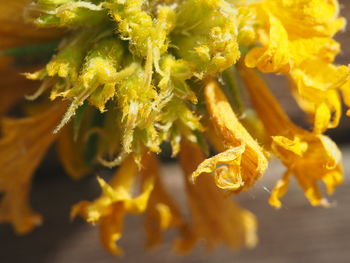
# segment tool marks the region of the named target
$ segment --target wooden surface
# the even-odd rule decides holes
[[[141,218],[130,216],[127,221],[125,233],[121,244],[125,249],[126,255],[123,259],[110,257],[101,247],[96,229],[79,220],[70,223],[68,216],[71,205],[84,198],[91,198],[98,193],[95,178],[89,178],[77,183],[71,182],[57,166],[51,173],[58,175],[48,180],[41,176],[34,185],[32,200],[33,206],[45,215],[44,225],[27,236],[16,237],[10,227],[4,225],[0,226],[0,263],[30,262],[61,263],[74,263],[145,262],[153,263],[174,262],[192,263],[197,262],[219,263],[228,262],[261,263],[308,263],[312,262],[323,263],[341,263],[349,262],[350,256],[350,182],[350,145],[343,148],[346,173],[345,183],[339,187],[333,197],[334,207],[329,209],[317,208],[310,207],[299,188],[293,183],[284,201],[285,206],[280,210],[275,210],[267,205],[268,191],[272,187],[273,183],[282,173],[284,168],[276,161],[271,164],[270,169],[249,193],[245,193],[239,196],[240,203],[245,207],[255,213],[259,220],[259,235],[260,241],[257,247],[252,250],[232,251],[222,246],[210,253],[206,253],[201,246],[185,257],[179,256],[173,253],[168,242],[157,250],[150,252],[145,251],[143,245],[143,231]],[[171,187],[171,191],[180,202],[185,198],[181,193],[182,184],[179,168],[171,163],[163,168],[166,181]],[[43,168],[40,173],[48,170]]]

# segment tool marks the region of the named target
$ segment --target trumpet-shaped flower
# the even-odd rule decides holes
[[[284,195],[288,186],[291,175],[295,175],[298,183],[302,188],[307,198],[312,205],[328,205],[327,200],[322,196],[317,182],[321,181],[326,185],[328,194],[332,194],[336,186],[342,182],[342,174],[341,155],[339,150],[333,141],[326,136],[309,132],[298,127],[292,123],[269,92],[266,86],[254,70],[246,68],[241,69],[241,75],[250,95],[252,102],[264,125],[268,135],[271,136],[271,150],[283,163],[288,168],[283,178],[278,182],[273,190],[269,201],[272,206],[279,207],[281,206],[280,198]]]
[[[276,72],[288,75],[292,83],[293,91],[300,106],[311,115],[315,126],[319,126],[319,112],[327,106],[328,116],[328,121],[324,123],[324,127],[316,127],[315,129],[321,132],[328,128],[333,128],[338,125],[341,108],[340,98],[335,94],[350,77],[349,68],[344,66],[338,67],[331,64],[340,50],[338,43],[332,39],[333,35],[345,26],[345,20],[338,17],[339,8],[337,1],[312,0],[284,1],[273,1],[267,0],[251,5],[256,8],[261,26],[260,41],[263,47],[257,46],[250,50],[245,59],[246,65],[252,68],[256,67],[263,72]],[[313,66],[317,64],[317,69]],[[332,114],[336,117],[331,118]]]

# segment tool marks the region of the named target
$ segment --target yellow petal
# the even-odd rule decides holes
[[[339,122],[341,114],[341,104],[337,89],[341,88],[346,83],[350,77],[350,68],[345,66],[338,67],[320,60],[309,60],[291,71],[289,75],[293,85],[293,91],[298,103],[302,108],[304,110],[314,118],[315,131],[319,133],[323,132],[328,128],[333,128],[337,126]]]
[[[0,190],[4,195],[0,205],[0,222],[7,222],[12,224],[17,233],[22,234],[26,233],[41,222],[41,216],[32,211],[29,205],[29,193],[31,186],[31,178],[47,150],[56,137],[52,132],[55,127],[58,123],[65,109],[62,105],[55,104],[41,114],[21,119],[2,119],[2,131],[3,135],[0,141],[0,163],[1,167],[0,178]]]
[[[272,72],[285,73],[289,71],[290,67],[290,55],[288,43],[288,37],[287,33],[278,19],[276,19],[273,15],[269,14],[269,21],[270,25],[269,34],[269,41],[267,47],[255,47],[246,55],[245,62],[248,67],[253,68],[257,67],[260,71],[265,72]]]
[[[122,255],[122,250],[116,243],[122,237],[123,221],[126,214],[129,213],[137,215],[144,212],[147,206],[149,198],[154,186],[153,176],[151,176],[142,182],[142,188],[141,193],[134,198],[132,194],[134,184],[136,180],[138,171],[137,165],[132,156],[129,156],[123,163],[111,180],[110,184],[107,184],[103,179],[99,178],[98,179],[102,192],[101,196],[94,201],[90,202],[84,201],[77,204],[73,207],[71,213],[72,217],[79,215],[83,217],[87,222],[100,225],[100,235],[103,246],[111,253],[115,255]]]
[[[282,23],[291,36],[291,38],[300,37],[308,38],[314,36],[332,37],[337,32],[344,27],[345,23],[344,18],[339,18],[339,5],[337,0],[286,0],[282,1],[268,0],[261,3],[264,7],[276,16]]]
[[[339,7],[336,0],[329,1],[321,0],[300,0],[296,1],[292,0],[283,1],[268,0],[264,1],[258,1],[250,6],[255,9],[258,15],[257,19],[259,27],[258,34],[262,47],[256,47],[251,50],[246,57],[246,66],[253,68],[256,67],[263,72],[269,72],[288,73],[289,69],[293,68],[308,60],[319,59],[328,63],[332,62],[340,50],[338,43],[332,39],[334,34],[344,27],[345,23],[344,19],[338,17]]]
[[[222,189],[230,190],[234,191],[245,186],[241,174],[241,163],[242,155],[245,151],[245,147],[246,146],[242,145],[237,147],[229,149],[214,156],[214,157],[203,160],[198,166],[196,170],[193,172],[192,176],[194,180],[202,173],[210,173],[214,170],[215,178],[215,182],[218,187]],[[216,169],[216,167],[223,164],[228,165]]]
[[[164,187],[160,177],[159,164],[157,158],[152,154],[150,154],[145,156],[142,163],[145,168],[141,173],[144,178],[146,179],[151,176],[155,176],[154,189],[150,196],[149,203],[145,212],[145,228],[147,239],[147,248],[153,248],[159,245],[162,241],[162,233],[170,228],[176,228],[180,233],[180,238],[176,239],[174,243],[174,246],[177,251],[183,253],[189,251],[193,246],[195,241],[189,227],[182,217],[180,210]]]
[[[272,136],[273,144],[273,146],[277,146],[282,147],[287,150],[299,156],[301,156],[305,153],[308,148],[308,144],[305,142],[304,142],[298,137],[297,136],[293,138],[293,140],[290,139],[283,136]]]
[[[341,87],[340,88],[342,92],[344,102],[346,105],[346,106],[350,107],[350,81],[348,81]],[[347,116],[350,116],[350,111],[348,108],[346,115],[347,113]]]
[[[269,200],[269,204],[274,207],[276,208],[280,208],[282,205],[280,198],[281,198],[285,195],[287,191],[289,186],[290,176],[291,175],[289,171],[287,170],[284,175],[282,179],[278,180],[276,184],[271,193]]]
[[[288,173],[282,181],[279,181],[272,192],[270,203],[276,207],[280,207],[279,198],[285,194],[289,179],[289,173],[294,175],[304,192],[306,197],[312,205],[329,205],[319,189],[318,182],[321,181],[326,184],[329,195],[333,192],[334,188],[341,183],[343,174],[341,162],[341,154],[335,143],[331,139],[326,136],[309,132],[300,128],[293,124],[282,110],[275,99],[270,93],[262,79],[257,74],[254,70],[246,68],[241,68],[240,72],[243,80],[250,94],[252,103],[264,125],[269,136],[272,136],[271,145],[271,150],[283,163],[287,167]]]
[[[262,149],[246,130],[238,120],[226,98],[216,82],[212,81],[205,86],[205,97],[211,120],[216,130],[217,135],[223,141],[226,151],[205,161],[199,165],[198,170],[194,171],[192,177],[195,179],[200,174],[204,172],[208,173],[216,170],[216,178],[217,186],[225,189],[229,189],[237,193],[247,189],[252,186],[255,181],[263,174],[267,167],[267,161]],[[226,168],[215,169],[220,164],[227,164]]]
[[[316,109],[315,113],[314,128],[314,132],[317,133],[322,133],[327,130],[330,126],[332,114],[329,108],[325,103],[321,103]],[[340,118],[340,115],[339,118],[337,121],[337,123]]]
[[[248,211],[243,209],[230,198],[227,195],[224,191],[216,187],[213,178],[209,174],[205,174],[198,179],[194,185],[191,179],[191,174],[201,162],[205,159],[204,155],[196,144],[183,140],[181,146],[181,150],[179,158],[184,174],[188,200],[191,213],[194,233],[198,240],[203,239],[208,249],[212,248],[216,245],[220,244],[224,244],[230,247],[235,248],[242,246],[252,247],[256,245],[257,241],[256,231],[257,227],[256,219],[254,215]]]
[[[289,47],[293,61],[294,66],[298,66],[306,60],[312,60],[319,59],[322,61],[329,63],[333,62],[335,57],[340,51],[340,44],[331,38],[321,37],[310,37],[308,38],[301,38],[291,39],[289,42]]]

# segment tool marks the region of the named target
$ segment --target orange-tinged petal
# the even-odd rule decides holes
[[[2,128],[3,136],[0,140],[0,163],[1,167],[0,178],[0,192],[3,192],[4,196],[0,204],[0,222],[7,222],[12,224],[18,234],[23,234],[33,229],[32,228],[41,223],[41,216],[32,211],[28,201],[32,175],[39,164],[48,148],[56,138],[57,136],[52,134],[53,130],[58,123],[63,114],[65,108],[61,105],[55,104],[41,114],[21,119],[9,119],[7,118],[2,120]]]
[[[141,173],[145,179],[151,176],[155,176],[154,189],[151,194],[147,208],[145,212],[145,227],[147,238],[147,248],[153,248],[160,244],[162,240],[162,232],[163,232],[170,228],[176,228],[180,233],[180,238],[176,239],[174,243],[174,248],[179,252],[183,253],[188,251],[193,247],[195,240],[189,227],[182,217],[180,210],[165,189],[160,177],[159,164],[157,159],[154,154],[149,154],[144,157],[142,164],[145,168]]]
[[[256,180],[263,174],[267,167],[267,161],[263,151],[259,144],[255,141],[238,120],[226,98],[216,82],[210,81],[205,88],[205,97],[210,117],[219,139],[220,137],[227,151],[206,160],[198,166],[198,169],[194,171],[192,176],[194,179],[202,173],[207,173],[215,171],[217,186],[238,193],[251,187]],[[217,165],[226,164],[227,166],[216,169]]]
[[[181,145],[181,149],[179,159],[184,172],[185,181],[189,206],[191,212],[193,224],[194,234],[198,240],[203,239],[208,249],[212,248],[220,243],[235,248],[242,246],[252,247],[256,245],[257,241],[256,231],[257,225],[256,219],[254,215],[248,211],[243,209],[236,204],[223,190],[216,187],[213,179],[210,174],[205,174],[198,179],[194,185],[191,179],[191,174],[201,162],[205,159],[204,155],[196,144],[183,140]]]
[[[193,172],[192,176],[195,180],[201,173],[210,173],[214,170],[214,177],[216,185],[221,189],[230,190],[234,191],[245,186],[243,180],[240,167],[242,159],[242,155],[245,151],[245,147],[246,146],[242,145],[237,147],[231,148],[214,156],[214,157],[203,160],[198,166],[196,170]],[[216,167],[221,165],[224,164],[228,165],[216,169]]]

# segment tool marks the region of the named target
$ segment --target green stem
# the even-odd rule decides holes
[[[234,66],[231,67],[223,72],[223,79],[224,81],[223,90],[226,94],[231,105],[238,116],[240,116],[244,114],[245,108],[241,93],[237,82],[237,74],[236,70]]]
[[[46,54],[50,52],[53,52],[57,47],[59,43],[58,41],[49,42],[49,43],[34,45],[21,46],[19,47],[2,50],[0,50],[0,56],[20,56],[36,54]]]

